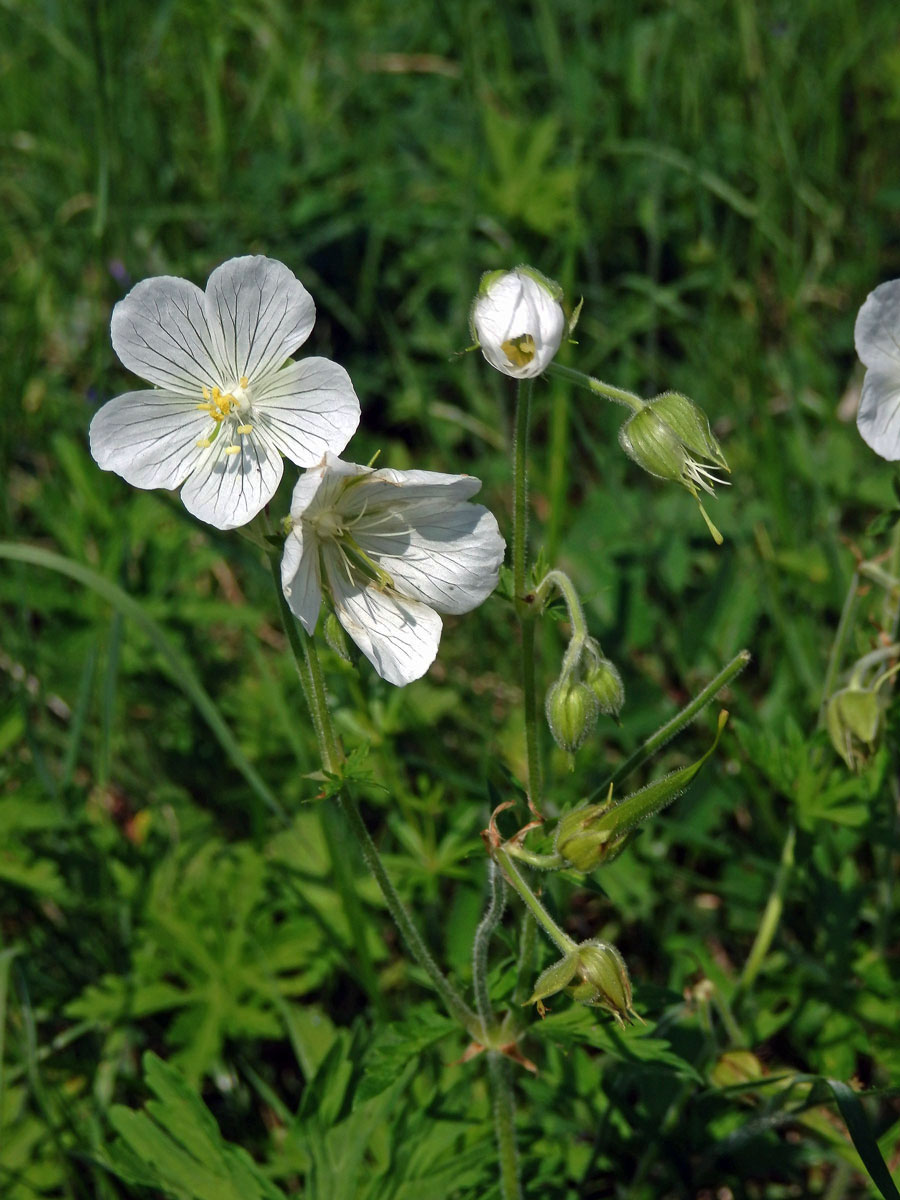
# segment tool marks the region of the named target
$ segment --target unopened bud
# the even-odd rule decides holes
[[[514,378],[532,378],[543,372],[556,354],[566,328],[566,322],[561,303],[562,291],[559,285],[528,266],[519,266],[513,270],[488,272],[482,277],[471,314],[472,330],[486,360],[499,371]]]
[[[760,1060],[750,1051],[737,1049],[724,1052],[717,1060],[710,1073],[710,1081],[718,1088],[734,1087],[755,1082],[764,1076],[764,1071]]]
[[[588,684],[560,678],[548,691],[545,706],[548,723],[553,737],[559,747],[570,754],[575,752],[583,743],[595,726],[599,707],[597,696]]]
[[[617,717],[624,703],[624,689],[621,677],[616,667],[609,659],[600,658],[589,667],[584,680],[594,693],[597,699],[600,713]]]
[[[608,803],[581,806],[564,815],[558,822],[554,850],[579,872],[588,873],[598,866],[613,860],[621,853],[630,837],[631,831],[623,833],[617,831],[607,823],[600,827],[599,822],[611,811]]]
[[[571,989],[573,997],[581,1003],[606,1008],[621,1025],[629,1023],[634,1016],[631,987],[625,962],[618,950],[610,944],[595,940],[581,943],[578,949],[577,972],[582,981]]]
[[[858,771],[863,769],[874,751],[880,729],[881,717],[881,705],[876,691],[851,686],[837,692],[829,699],[826,711],[826,727],[835,749],[851,770]]]

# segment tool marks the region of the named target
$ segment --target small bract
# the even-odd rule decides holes
[[[211,273],[205,293],[188,280],[164,275],[142,281],[114,308],[111,325],[112,345],[124,366],[156,386],[115,397],[96,413],[90,427],[91,452],[101,468],[114,471],[138,488],[176,488],[183,483],[182,502],[194,516],[222,530],[250,522],[272,497],[283,474],[282,454],[298,466],[315,465],[326,451],[342,451],[359,423],[360,405],[346,370],[321,356],[292,362],[288,357],[308,338],[315,320],[315,304],[306,289],[283,263],[259,255],[230,259]]]
[[[485,507],[467,502],[482,486],[473,476],[372,468],[344,462],[329,452],[318,466],[302,475],[295,488],[291,506],[292,527],[286,539],[281,569],[283,590],[290,607],[310,635],[314,631],[326,588],[340,624],[385,680],[401,687],[424,674],[436,656],[442,628],[439,613],[460,614],[477,607],[495,587],[506,547],[494,517]]]
[[[562,291],[558,285],[531,268],[520,266],[511,271],[488,272],[482,278],[471,315],[473,333],[487,361],[498,370],[514,378],[533,378],[544,371],[558,350],[566,327],[566,319],[561,305]]]
[[[893,280],[880,285],[871,292],[860,309],[855,326],[855,343],[858,356],[866,368],[857,420],[859,432],[869,446],[888,461],[900,460],[900,280]]]

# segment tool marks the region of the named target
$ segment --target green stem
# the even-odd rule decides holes
[[[535,919],[550,939],[566,955],[577,949],[577,943],[561,930],[520,873],[513,859],[503,847],[494,847],[493,854],[502,868],[508,882],[518,893]]]
[[[750,661],[750,652],[742,649],[696,697],[669,721],[652,735],[610,775],[598,786],[589,798],[608,793],[610,785],[616,786],[691,722],[699,713]]]
[[[532,990],[530,982],[534,972],[534,962],[537,943],[536,932],[536,923],[530,912],[526,910],[523,914],[520,933],[519,952],[516,975],[517,980],[514,995],[514,1003],[520,1006],[525,1004]]]
[[[557,853],[549,854],[543,854],[532,851],[518,843],[508,842],[504,848],[512,857],[533,867],[548,870],[557,870],[567,866],[567,860]]]
[[[560,679],[565,678],[577,665],[589,636],[582,606],[576,590],[569,576],[557,569],[552,569],[544,577],[535,592],[535,601],[539,612],[550,588],[555,586],[564,599],[572,632],[561,666]]]
[[[508,1060],[500,1053],[489,1051],[488,1060],[492,1097],[494,1122],[500,1169],[500,1200],[521,1200],[522,1194],[520,1185],[515,1133],[515,1104]]]
[[[374,843],[365,826],[357,806],[344,789],[339,796],[339,802],[346,815],[351,828],[359,844],[365,861],[379,885],[390,913],[412,955],[426,973],[442,999],[448,1011],[470,1034],[474,1039],[480,1041],[482,1034],[481,1022],[440,970],[430,954],[386,872]]]
[[[505,906],[505,884],[501,873],[495,862],[491,861],[489,865],[489,881],[490,899],[486,910],[476,930],[473,947],[473,985],[477,1011],[483,1027],[483,1044],[487,1043],[494,1023],[487,982],[488,964],[488,952],[491,936],[499,923]]]
[[[427,974],[451,1015],[460,1022],[475,1039],[480,1039],[482,1031],[480,1021],[435,963],[387,873],[357,806],[346,788],[342,787],[338,795],[338,802],[357,841],[366,864],[377,881],[390,913],[412,955]],[[325,769],[333,774],[339,770],[344,756],[336,736],[327,704],[324,681],[315,642],[295,620],[286,603],[281,587],[280,573],[275,555],[270,555],[272,573],[289,642],[294,655]]]
[[[789,827],[783,847],[780,862],[766,906],[755,938],[738,983],[738,992],[749,989],[757,975],[774,938],[782,914],[787,887],[794,863],[794,855],[796,832],[793,825]]]
[[[895,640],[900,624],[900,587],[896,582],[900,576],[900,519],[895,524],[892,532],[890,553],[886,569],[888,575],[895,580],[895,586],[888,590],[884,598],[882,618],[882,626],[891,640]]]
[[[622,404],[638,412],[646,406],[646,402],[639,396],[604,382],[575,369],[564,366],[553,361],[547,369],[547,373],[566,379],[599,395],[614,402]]]
[[[533,380],[523,380],[518,383],[516,406],[513,465],[513,490],[514,496],[512,550],[513,581],[515,606],[520,625],[522,644],[521,660],[527,773],[526,788],[530,809],[539,813],[541,794],[541,776],[535,672],[535,624],[536,608],[531,597],[527,597],[528,462],[528,444]]]

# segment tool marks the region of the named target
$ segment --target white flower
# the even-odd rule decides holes
[[[111,325],[112,344],[123,365],[156,387],[122,394],[100,408],[90,427],[91,452],[101,468],[114,471],[138,488],[176,488],[183,483],[182,502],[196,517],[222,530],[250,522],[272,497],[283,474],[282,454],[299,466],[313,466],[328,449],[340,453],[359,424],[359,403],[346,370],[326,358],[313,357],[294,362],[288,357],[308,338],[316,318],[313,298],[285,265],[263,256],[247,256],[229,260],[212,272],[204,292],[187,280],[166,275],[141,281],[114,309]]]
[[[855,327],[855,343],[858,356],[866,367],[857,422],[860,434],[870,447],[887,460],[894,461],[900,459],[900,279],[880,284],[867,298],[860,310]]]
[[[529,267],[520,266],[509,272],[497,271],[483,275],[471,314],[473,332],[486,360],[499,371],[516,378],[532,378],[544,371],[558,350],[567,323],[560,303],[562,292],[558,286]]]
[[[384,679],[400,687],[423,675],[436,656],[442,628],[439,613],[465,613],[480,604],[496,586],[505,548],[495,517],[483,506],[467,503],[482,483],[472,476],[371,468],[344,462],[328,453],[320,465],[302,475],[295,488],[291,506],[292,530],[287,536],[282,563],[282,586],[290,607],[310,634],[315,628],[325,586],[330,593],[339,622]]]

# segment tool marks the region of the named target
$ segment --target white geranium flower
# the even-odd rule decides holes
[[[100,408],[90,426],[91,452],[101,468],[114,471],[138,488],[176,488],[184,482],[181,499],[191,514],[222,530],[250,522],[274,494],[283,473],[282,455],[301,467],[316,464],[327,450],[341,452],[359,423],[360,405],[346,370],[320,356],[292,362],[288,357],[307,339],[316,318],[313,298],[285,265],[263,256],[249,256],[230,259],[210,274],[205,293],[188,280],[166,275],[141,281],[114,308],[111,325],[112,344],[123,365],[156,387],[120,395]]]
[[[325,587],[329,591],[339,622],[384,679],[400,687],[423,675],[436,656],[442,627],[438,613],[462,614],[478,606],[495,587],[506,547],[494,517],[485,507],[466,502],[480,489],[481,482],[472,476],[372,468],[346,463],[328,452],[320,465],[302,475],[294,490],[291,507],[292,529],[286,540],[282,565],[282,586],[289,605],[309,634],[315,629]]]
[[[866,367],[857,422],[860,434],[870,447],[887,460],[894,461],[900,459],[900,279],[880,284],[869,295],[860,310],[855,327],[855,343],[858,356]]]
[[[561,305],[562,291],[559,286],[530,267],[520,266],[509,272],[498,271],[484,274],[471,313],[473,333],[487,361],[498,370],[515,378],[532,378],[544,371],[558,350],[566,327],[566,319]]]

